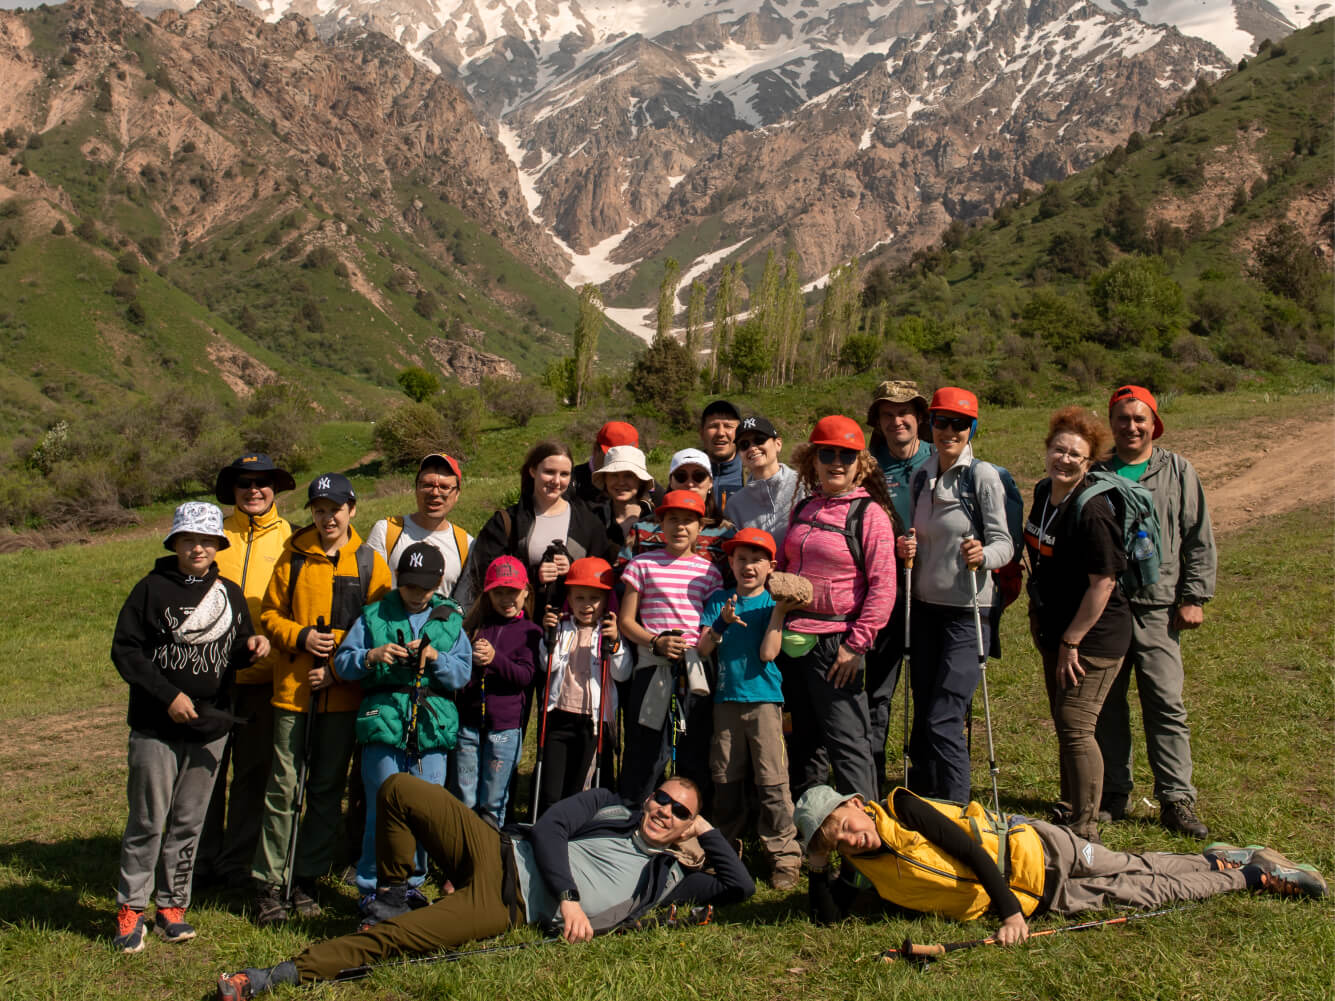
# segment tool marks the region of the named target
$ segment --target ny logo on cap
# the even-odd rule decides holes
[[[747,417],[742,423],[742,428],[748,430],[756,428],[756,419],[753,417]]]
[[[423,564],[423,554],[419,552],[418,553],[414,553],[409,556],[409,563],[412,568],[421,568]]]
[[[326,490],[330,488],[331,484],[331,478],[326,476],[327,477],[321,477],[317,482],[317,488],[321,490]]]

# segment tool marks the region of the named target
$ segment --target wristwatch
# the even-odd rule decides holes
[[[567,889],[559,892],[557,896],[559,902],[580,902],[580,896],[577,889]]]

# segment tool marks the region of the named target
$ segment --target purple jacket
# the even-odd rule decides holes
[[[542,638],[542,627],[525,617],[502,621],[489,616],[472,638],[474,648],[480,638],[489,641],[495,650],[494,660],[484,669],[474,664],[471,679],[456,696],[461,725],[473,729],[484,729],[488,732],[520,728],[523,713],[524,695],[537,670],[539,645]],[[485,683],[485,722],[482,713],[482,694]]]
[[[792,630],[816,635],[847,632],[844,642],[853,652],[864,653],[871,648],[879,631],[888,621],[896,599],[896,571],[893,526],[884,509],[872,501],[864,511],[862,529],[864,567],[855,567],[847,541],[840,531],[830,531],[795,522],[790,525],[778,561],[781,570],[802,575],[812,583],[813,598],[809,608],[792,614],[785,625]],[[869,495],[860,487],[829,499],[817,491],[803,509],[803,519],[844,529],[851,500]]]

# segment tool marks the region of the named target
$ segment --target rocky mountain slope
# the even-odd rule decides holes
[[[310,22],[294,17],[270,24],[226,1],[208,0],[184,14],[167,10],[155,23],[111,0],[75,0],[28,12],[0,12],[0,132],[9,154],[0,163],[0,287],[6,299],[0,327],[5,334],[7,409],[31,420],[126,389],[149,389],[162,379],[156,361],[214,392],[270,379],[302,380],[333,411],[365,408],[391,391],[400,368],[419,364],[473,383],[483,376],[539,372],[567,351],[578,303],[557,277],[567,266],[563,252],[530,216],[507,152],[481,127],[465,94],[379,33],[360,31],[321,41]],[[605,359],[626,359],[632,346],[623,333],[602,340]],[[443,352],[428,346],[433,337],[453,345]]]

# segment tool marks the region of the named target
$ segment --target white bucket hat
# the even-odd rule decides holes
[[[647,469],[646,457],[641,449],[632,445],[620,445],[609,448],[599,469],[592,473],[592,481],[599,490],[604,489],[604,478],[606,474],[623,471],[633,472],[640,481],[649,484],[651,490],[655,485],[655,481]]]
[[[178,534],[186,532],[212,536],[218,539],[218,550],[228,548],[230,544],[223,531],[223,515],[221,509],[215,504],[195,501],[181,504],[175,510],[171,529],[163,541],[165,548],[169,551],[175,551],[171,541]]]

